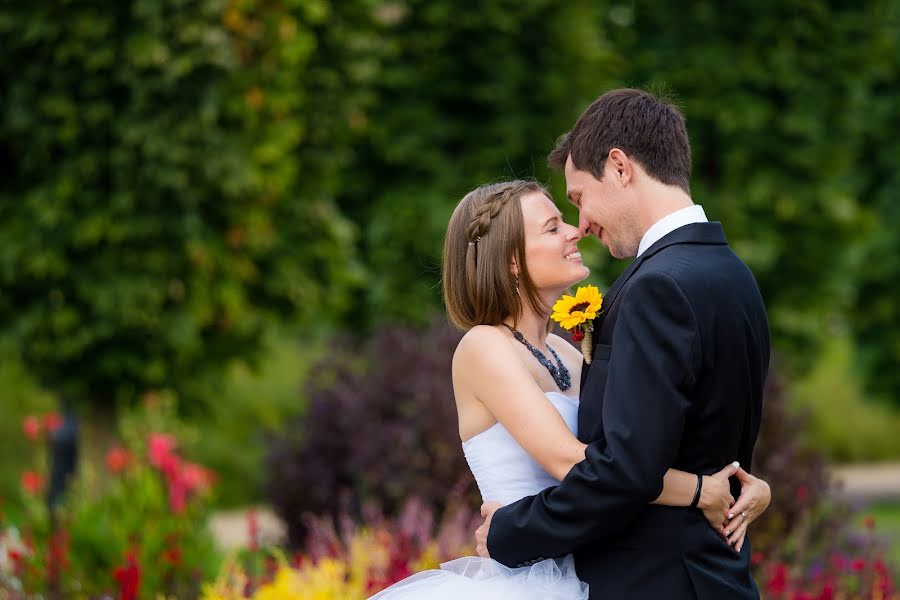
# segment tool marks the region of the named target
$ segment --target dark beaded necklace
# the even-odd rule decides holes
[[[565,391],[571,388],[571,380],[570,373],[553,348],[548,345],[550,351],[558,365],[558,366],[553,365],[549,359],[538,349],[528,342],[522,334],[517,330],[504,323],[504,324],[512,333],[515,339],[524,344],[532,354],[549,372],[561,391]]]

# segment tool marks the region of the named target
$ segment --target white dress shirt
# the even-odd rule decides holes
[[[692,205],[669,214],[658,221],[645,233],[639,245],[637,256],[641,256],[646,250],[656,242],[668,234],[677,229],[688,224],[709,222],[701,205]]]

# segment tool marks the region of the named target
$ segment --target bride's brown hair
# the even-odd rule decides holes
[[[443,253],[443,292],[445,305],[451,322],[460,329],[465,331],[477,325],[497,325],[510,315],[516,321],[521,313],[523,297],[535,311],[544,312],[549,310],[538,294],[528,271],[525,259],[525,237],[521,198],[530,193],[540,193],[551,197],[544,187],[533,181],[516,180],[480,186],[464,196],[452,214],[445,238]],[[519,290],[516,289],[516,279],[511,269],[514,260],[518,268]]]

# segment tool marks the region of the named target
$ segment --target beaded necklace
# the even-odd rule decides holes
[[[515,339],[524,345],[532,354],[549,372],[557,385],[561,391],[567,391],[571,386],[571,380],[570,373],[563,362],[553,348],[548,345],[548,348],[559,366],[553,365],[551,361],[538,349],[527,341],[523,335],[518,331],[505,323],[503,323],[512,333]]]

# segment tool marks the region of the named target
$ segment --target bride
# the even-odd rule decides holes
[[[483,500],[508,504],[559,483],[573,466],[584,459],[586,445],[577,439],[578,396],[583,357],[573,346],[549,331],[550,307],[565,290],[589,276],[576,246],[582,235],[576,227],[565,223],[545,188],[534,182],[514,181],[481,186],[466,195],[455,209],[448,226],[443,253],[444,299],[451,322],[466,332],[454,353],[452,375],[462,448]],[[572,557],[543,559],[528,566],[509,568],[489,558],[465,557],[442,564],[440,569],[420,572],[375,595],[372,600],[465,598],[471,600],[511,598],[575,600],[588,599],[588,586],[577,578]],[[704,476],[699,506],[712,527],[739,549],[747,529],[743,526],[726,531],[727,514],[734,503],[727,478],[736,474],[742,482],[741,509],[750,521],[769,506],[769,486],[739,469],[736,463],[711,476]],[[678,507],[690,507],[696,490],[697,475],[671,469],[664,476],[663,492],[653,503]]]

